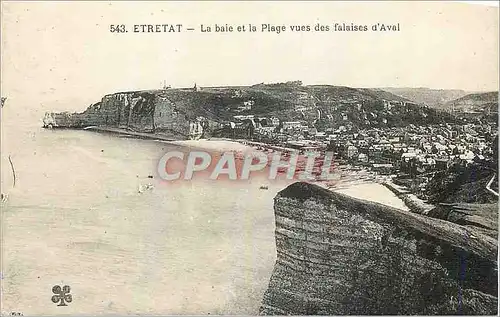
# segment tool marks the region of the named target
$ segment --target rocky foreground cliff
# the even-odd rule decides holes
[[[313,185],[299,182],[291,185],[279,193],[275,199],[277,261],[260,309],[261,315],[337,315],[352,314],[361,315],[398,314],[439,315],[450,314],[497,315],[497,236],[486,235],[470,226],[463,226],[447,221],[428,217],[335,193]]]

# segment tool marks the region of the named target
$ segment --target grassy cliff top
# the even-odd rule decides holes
[[[176,88],[123,92],[109,95],[124,94],[132,94],[152,97],[156,96],[168,99],[190,116],[203,116],[218,120],[232,120],[233,116],[238,115],[275,116],[284,121],[303,121],[312,122],[318,119],[324,121],[323,127],[351,124],[360,127],[380,127],[403,126],[411,123],[418,124],[437,123],[450,119],[447,115],[417,104],[409,100],[381,89],[359,88],[325,85],[313,85],[305,86],[299,81],[285,83],[267,84],[262,83],[250,86],[204,87],[196,89],[192,88]],[[384,101],[390,101],[393,106],[389,109],[384,106]]]

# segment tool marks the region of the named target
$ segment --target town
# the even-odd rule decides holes
[[[323,151],[334,152],[336,164],[345,166],[352,171],[364,170],[378,176],[392,176],[394,181],[409,188],[422,199],[428,198],[427,184],[436,173],[445,171],[454,165],[466,168],[472,164],[488,164],[495,154],[492,146],[497,144],[497,121],[484,119],[473,112],[457,112],[452,115],[457,119],[455,123],[447,122],[421,125],[417,122],[398,127],[391,126],[361,127],[352,124],[345,114],[341,114],[345,123],[334,127],[319,127],[318,120],[323,115],[319,109],[316,120],[283,121],[276,116],[265,117],[252,114],[253,100],[246,100],[234,110],[233,120],[224,123],[218,135],[223,137],[252,143],[263,148],[274,148],[296,150],[303,155],[308,151]],[[383,100],[384,110],[404,106],[404,102],[392,100]],[[316,110],[312,107],[296,106],[294,111]],[[351,106],[363,111],[363,105],[358,103]],[[368,113],[368,119],[377,117],[377,113]],[[381,123],[388,123],[383,118]]]
[[[386,90],[323,85],[304,86],[301,81],[267,84],[262,83],[247,87],[201,87],[196,84],[191,88],[173,89],[164,82],[163,89],[118,93],[107,95],[82,113],[47,113],[43,120],[45,128],[87,128],[92,126],[111,131],[149,135],[165,140],[200,139],[223,139],[236,141],[270,153],[274,151],[289,155],[292,151],[301,154],[308,152],[333,153],[335,165],[345,172],[382,181],[387,180],[406,189],[423,200],[447,200],[437,194],[455,192],[445,186],[460,188],[463,202],[472,202],[476,199],[490,201],[490,195],[480,197],[461,185],[484,189],[498,197],[497,192],[489,187],[498,188],[497,167],[498,93],[492,92],[466,94],[459,98],[449,100],[447,104],[427,106],[391,93]],[[321,174],[319,165],[315,164],[315,174]],[[471,177],[465,181],[464,175]]]

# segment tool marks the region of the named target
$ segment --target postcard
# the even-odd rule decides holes
[[[87,315],[498,315],[498,194],[499,3],[468,3],[445,1],[326,2],[294,1],[219,2],[211,1],[1,1],[1,316]]]

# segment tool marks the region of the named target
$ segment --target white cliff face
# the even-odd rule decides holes
[[[42,118],[43,124],[43,126],[48,128],[52,128],[52,127],[56,126],[56,122],[52,113],[48,112],[46,113],[45,114],[43,120]]]
[[[200,122],[198,121],[194,121],[196,122],[190,122],[189,125],[189,139],[194,140],[196,140],[200,139],[203,134],[203,128]]]

